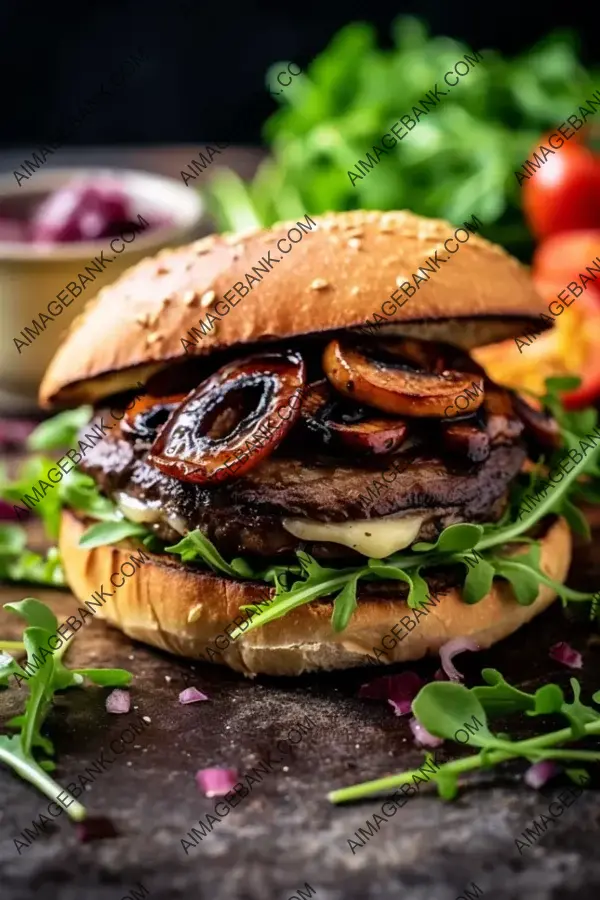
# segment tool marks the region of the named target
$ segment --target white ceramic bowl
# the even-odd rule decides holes
[[[107,177],[117,181],[131,199],[134,222],[139,214],[150,223],[158,217],[170,219],[170,224],[142,231],[118,255],[110,250],[111,237],[89,242],[55,244],[50,246],[0,240],[0,412],[27,412],[36,407],[37,389],[47,365],[59,346],[66,328],[101,288],[112,282],[125,270],[145,256],[154,255],[161,247],[180,245],[197,237],[203,212],[202,202],[197,192],[165,176],[131,170],[88,168],[56,168],[34,173],[29,181],[19,187],[13,175],[0,176],[0,202],[39,202],[51,192],[75,179],[95,180]],[[39,318],[40,311],[48,314],[47,305],[70,283],[81,284],[76,277],[103,251],[114,260],[103,268],[72,302],[25,346],[16,346],[15,338],[23,342],[22,330]]]

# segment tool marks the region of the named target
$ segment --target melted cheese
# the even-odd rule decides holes
[[[285,518],[282,523],[284,528],[298,539],[311,541],[326,542],[341,544],[357,551],[365,556],[380,559],[408,546],[415,540],[426,517],[419,515],[400,518],[390,516],[377,519],[368,519],[337,523],[325,523],[307,519]]]
[[[159,522],[163,513],[162,506],[159,502],[149,503],[130,496],[124,492],[120,492],[117,499],[117,503],[124,516],[131,521],[144,524],[154,524]],[[167,521],[170,526],[181,535],[185,535],[188,531],[188,527],[184,518],[175,514],[168,514]]]
[[[161,513],[160,504],[150,504],[130,496],[124,492],[120,492],[117,497],[117,504],[124,516],[131,521],[144,524],[146,523],[153,524],[159,521]]]

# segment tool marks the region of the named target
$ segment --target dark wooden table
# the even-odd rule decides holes
[[[454,802],[446,805],[424,789],[353,854],[347,840],[382,806],[382,800],[335,808],[326,801],[327,790],[418,765],[422,760],[404,719],[397,719],[386,705],[357,699],[357,686],[374,676],[374,668],[288,679],[261,678],[251,681],[217,666],[189,664],[131,641],[96,618],[79,633],[67,655],[67,662],[81,666],[123,666],[134,672],[132,713],[116,717],[105,712],[106,688],[75,689],[63,694],[48,720],[48,732],[56,744],[59,783],[72,784],[104,752],[115,761],[89,782],[81,799],[93,814],[111,816],[120,836],[81,845],[65,816],[19,853],[13,840],[48,806],[41,795],[4,769],[0,769],[2,808],[0,819],[1,897],[12,900],[41,896],[46,900],[119,900],[141,884],[153,898],[207,898],[224,900],[286,900],[311,885],[318,900],[350,898],[410,898],[416,900],[454,900],[475,883],[488,898],[597,898],[600,881],[598,847],[600,810],[596,791],[588,790],[521,856],[514,839],[548,808],[549,800],[518,782],[519,764],[482,778]],[[488,653],[461,656],[460,664],[473,684],[483,665],[497,666],[511,680],[532,690],[551,677],[567,687],[570,671],[548,660],[549,645],[565,637],[584,654],[583,684],[589,693],[599,687],[600,647],[587,625],[568,622],[558,605]],[[276,752],[275,744],[306,719],[303,739],[252,787],[251,793],[186,854],[180,840],[214,807],[195,787],[194,771],[205,766],[228,766],[244,774]],[[581,588],[596,588],[600,583],[596,545],[577,550],[570,581]],[[50,603],[61,621],[76,604],[69,592],[4,587],[4,603],[32,594]],[[110,742],[119,738],[127,723],[142,715],[150,717],[147,729],[118,758],[109,751]],[[210,702],[183,707],[177,694],[189,681],[209,695]],[[2,721],[20,708],[21,692],[12,688],[0,695]],[[0,635],[17,638],[18,619],[1,611]],[[526,717],[518,723],[516,734],[525,736],[532,730]],[[437,663],[431,661],[414,668],[431,675]]]

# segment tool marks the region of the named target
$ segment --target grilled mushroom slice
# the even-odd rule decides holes
[[[323,365],[326,376],[336,390],[350,398],[389,413],[417,417],[436,417],[462,415],[460,407],[449,413],[457,397],[469,389],[469,412],[474,412],[484,401],[484,376],[481,372],[457,371],[449,366],[456,353],[444,345],[412,340],[384,341],[374,342],[367,353],[349,339],[333,339],[324,350]],[[374,356],[380,350],[379,357]]]
[[[300,403],[296,401],[305,383],[305,364],[299,353],[291,351],[254,356],[226,365],[191,392],[172,414],[152,445],[148,458],[150,464],[179,480],[203,484],[214,484],[236,477],[251,469],[274,451],[294,424],[300,413]]]

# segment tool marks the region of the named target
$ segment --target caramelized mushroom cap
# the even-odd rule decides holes
[[[214,484],[236,477],[253,468],[277,447],[299,417],[301,394],[305,379],[305,366],[300,354],[290,351],[285,353],[254,356],[225,366],[192,391],[172,414],[154,442],[148,456],[148,463],[179,480],[203,484]]]
[[[358,406],[352,407],[341,398],[337,399],[327,381],[324,379],[310,385],[306,398],[303,402],[301,416],[307,428],[314,434],[318,434],[326,445],[331,445],[334,449],[349,450],[358,453],[381,454],[389,453],[400,447],[408,434],[408,424],[402,419],[376,417],[372,414],[377,411]]]
[[[438,417],[462,414],[460,408],[453,413],[447,412],[458,396],[469,389],[469,408],[472,413],[483,403],[484,395],[483,387],[484,376],[471,365],[473,372],[453,370],[449,365],[449,358],[458,354],[450,348],[422,341],[410,340],[384,341],[373,343],[372,350],[381,349],[386,359],[375,359],[363,352],[349,339],[333,339],[324,350],[323,361],[325,374],[335,389],[353,399],[389,413],[417,417]]]

